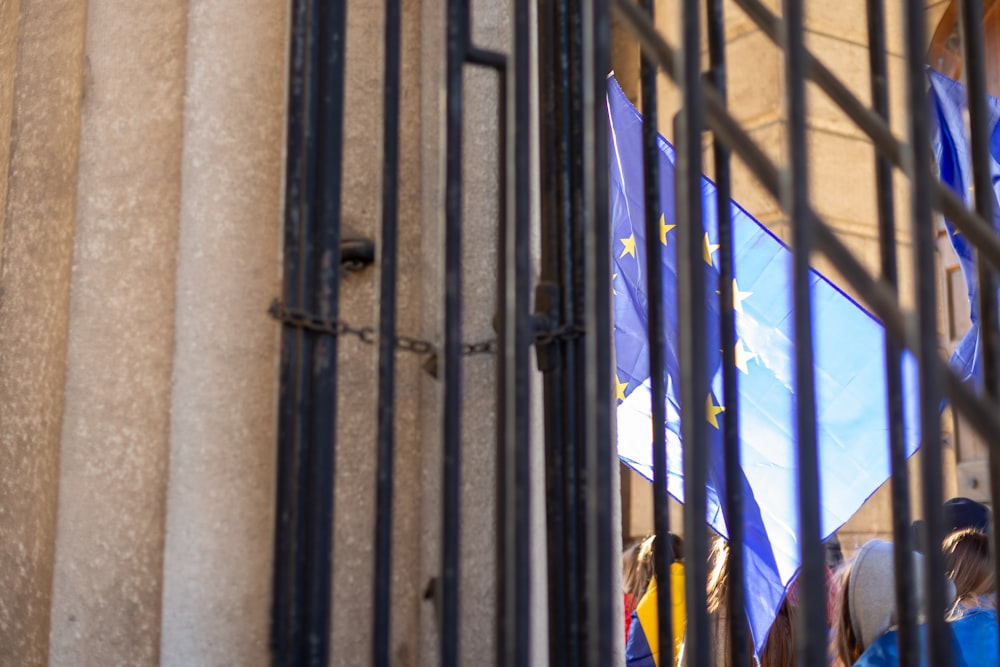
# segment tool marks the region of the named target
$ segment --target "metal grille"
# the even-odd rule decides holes
[[[447,0],[443,333],[440,346],[396,331],[400,66],[400,1],[386,0],[383,167],[378,329],[351,327],[338,316],[339,269],[330,259],[340,253],[346,3],[291,0],[284,295],[271,313],[283,322],[272,642],[275,665],[326,665],[329,658],[338,336],[355,335],[378,348],[378,431],[372,665],[390,665],[394,362],[396,348],[433,355],[443,392],[439,658],[442,665],[458,665],[459,615],[462,357],[470,353],[494,354],[497,362],[497,533],[496,664],[528,665],[532,624],[548,623],[550,665],[616,665],[614,569],[618,563],[613,526],[613,422],[608,147],[605,95],[612,10],[642,46],[647,234],[658,236],[656,73],[667,73],[680,88],[683,104],[676,120],[679,291],[703,295],[701,189],[703,132],[711,132],[719,202],[720,300],[724,398],[731,411],[724,432],[726,476],[739,475],[733,300],[733,239],[729,213],[731,155],[736,154],[783,207],[791,222],[794,320],[794,374],[801,555],[798,665],[826,665],[826,609],[820,524],[812,315],[808,275],[811,257],[824,254],[885,327],[893,521],[901,665],[920,665],[909,498],[902,429],[901,358],[906,349],[919,361],[923,504],[928,546],[942,543],[941,402],[943,398],[987,440],[1000,431],[996,288],[1000,243],[993,232],[980,1],[964,0],[962,14],[975,172],[976,209],[971,211],[933,176],[926,89],[924,3],[904,1],[909,137],[902,143],[889,131],[885,19],[882,0],[867,0],[871,107],[864,104],[805,47],[803,0],[785,0],[780,18],[758,0],[733,1],[784,52],[788,150],[785,168],[774,165],[727,108],[723,2],[680,1],[681,45],[671,46],[653,25],[653,0],[559,0],[511,0],[511,47],[505,54],[476,47],[471,38],[469,0]],[[467,66],[490,68],[498,76],[501,104],[503,206],[498,226],[498,340],[472,345],[463,341],[461,322],[463,73]],[[934,266],[934,210],[943,213],[977,247],[984,342],[985,392],[966,386],[943,361],[937,347],[935,275],[918,270],[913,314],[899,306],[892,177],[898,169],[910,178],[913,264]],[[814,209],[808,173],[805,91],[810,80],[842,110],[874,146],[881,273],[873,277]],[[706,470],[708,363],[706,311],[689,298],[680,300],[685,499],[687,664],[707,664],[711,650],[704,581],[707,577]],[[546,619],[532,618],[530,578],[530,348],[534,343],[543,389],[548,579]],[[926,548],[927,636],[931,664],[952,664],[945,618],[944,559],[938,548]],[[661,277],[651,248],[648,266],[650,368],[664,366]],[[656,551],[662,664],[671,664],[670,582],[666,549]],[[654,428],[655,531],[668,533],[664,433]],[[533,191],[540,192],[541,260],[538,283],[532,285],[530,248]],[[742,523],[731,527],[730,577],[743,581]],[[746,627],[732,622],[729,636],[734,664],[748,664]],[[540,183],[531,183],[533,93],[538,97]],[[664,377],[651,374],[653,423],[664,422]],[[741,494],[732,485],[724,501],[730,517],[744,512]],[[1000,459],[991,453],[990,494],[1000,494]],[[729,608],[744,609],[745,591],[730,586]],[[531,45],[533,15],[540,40]],[[701,71],[706,49],[710,71]]]

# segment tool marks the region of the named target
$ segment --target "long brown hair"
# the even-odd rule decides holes
[[[855,634],[852,625],[850,615],[849,584],[851,568],[854,560],[850,560],[841,566],[835,576],[835,587],[838,592],[834,608],[834,622],[830,648],[832,667],[849,667],[855,663],[863,652],[860,643]]]
[[[653,575],[653,549],[655,537],[651,535],[632,545],[623,554],[623,592],[630,597],[632,605],[636,605],[645,592]]]
[[[710,553],[709,566],[709,576],[706,590],[708,611],[715,618],[716,642],[721,642],[723,665],[731,665],[732,661],[729,643],[728,624],[735,617],[746,623],[745,613],[734,615],[729,613],[729,596],[730,576],[729,562],[730,548],[728,542],[720,538],[716,540]],[[783,602],[768,635],[760,656],[759,667],[789,667],[794,664],[795,651],[793,629],[793,607],[786,598]],[[753,654],[753,645],[748,627],[747,636],[748,640],[747,653],[750,666],[754,665]]]
[[[954,582],[956,589],[956,608],[964,604],[976,604],[978,597],[995,593],[994,574],[990,554],[989,539],[984,533],[973,528],[967,528],[953,533],[944,540],[943,547],[947,575]]]

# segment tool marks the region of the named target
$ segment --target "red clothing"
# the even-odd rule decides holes
[[[628,594],[626,593],[624,597],[625,627],[625,640],[627,644],[629,634],[630,626],[632,619],[632,615],[638,601]]]

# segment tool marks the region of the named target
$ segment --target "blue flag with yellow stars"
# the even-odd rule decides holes
[[[760,651],[785,593],[800,565],[791,290],[791,254],[786,246],[736,203],[731,205],[734,234],[736,345],[742,478],[734,481],[742,487],[744,510],[747,615],[756,651]],[[666,345],[666,438],[669,494],[682,502],[684,494],[679,396],[680,368],[677,335],[677,281],[674,194],[674,150],[660,137],[661,212],[658,238],[646,239],[643,187],[642,118],[613,79],[609,79],[608,109],[617,407],[617,449],[622,462],[652,481],[652,435],[646,273],[646,241],[661,247]],[[878,321],[823,276],[811,272],[820,484],[821,537],[825,539],[847,521],[890,475],[883,328]],[[708,279],[704,301],[709,324],[710,392],[705,398],[711,439],[708,445],[708,523],[721,537],[727,537],[722,429],[727,412],[722,402],[722,358],[719,340],[718,265],[716,188],[711,181],[702,178],[704,221],[703,260]],[[916,365],[908,358],[904,372],[907,453],[917,450]]]
[[[966,90],[964,86],[929,68],[928,75],[931,85],[930,92],[934,107],[932,118],[937,122],[932,131],[932,146],[942,182],[949,186],[969,208],[974,208],[971,154],[965,129],[966,105]],[[979,316],[979,294],[974,249],[971,243],[946,220],[946,226],[952,246],[956,252],[967,288],[971,314],[972,325],[952,354],[950,365],[963,379],[979,381],[982,377],[982,356]],[[1000,229],[1000,203],[996,197],[997,184],[1000,179],[1000,100],[988,96],[987,103],[988,126],[990,130],[990,167],[994,192],[994,229]]]

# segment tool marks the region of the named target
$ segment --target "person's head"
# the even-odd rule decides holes
[[[644,594],[653,575],[654,567],[654,552],[655,536],[651,535],[634,544],[623,553],[623,587],[624,593],[630,596],[636,601]]]
[[[968,528],[953,533],[946,538],[943,545],[947,574],[955,585],[957,602],[973,603],[981,596],[995,593],[994,574],[990,554],[989,538],[981,531],[972,528]]]
[[[851,666],[869,645],[897,624],[893,544],[877,539],[865,543],[851,560],[847,561],[837,574],[838,594],[831,645],[834,665]],[[913,552],[915,570],[914,601],[919,608],[923,606],[924,591],[922,581],[923,556]],[[946,590],[946,597],[951,601],[954,590]]]
[[[942,505],[942,521],[945,539],[953,532],[970,528],[988,534],[991,519],[990,510],[986,505],[964,497],[956,497],[949,500]],[[926,526],[923,520],[913,521],[911,528],[916,549],[924,554],[926,536]]]
[[[728,602],[729,570],[729,542],[721,538],[716,538],[709,551],[709,572],[707,586],[707,605],[709,613],[715,613],[719,610],[727,608]]]
[[[731,664],[729,649],[728,623],[732,616],[729,612],[730,567],[729,563],[730,551],[729,542],[718,537],[713,544],[709,556],[709,574],[706,592],[708,611],[716,616],[725,618],[726,622],[717,626],[724,636],[716,637],[716,641],[723,641],[725,645],[721,652],[724,664]],[[768,633],[766,641],[761,651],[759,663],[759,667],[783,667],[794,663],[793,606],[786,597]],[[744,623],[747,624],[747,655],[752,657],[753,645],[745,615],[741,615]],[[751,657],[750,664],[755,664]]]

